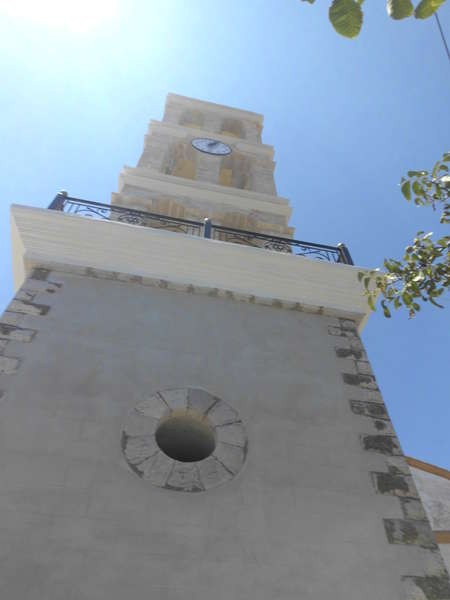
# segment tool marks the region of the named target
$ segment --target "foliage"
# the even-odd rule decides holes
[[[412,318],[421,308],[419,302],[428,302],[442,308],[438,299],[450,285],[450,236],[444,236],[436,241],[431,240],[433,234],[419,231],[411,244],[407,247],[402,261],[387,258],[384,262],[385,272],[375,271],[358,274],[359,280],[363,282],[369,305],[374,311],[377,297],[382,296],[381,304],[385,317],[391,317],[389,305],[395,309],[405,306]],[[436,163],[432,171],[409,171],[407,177],[401,179],[401,190],[405,198],[419,206],[431,206],[435,211],[438,205],[441,211],[440,224],[450,225],[450,179],[449,170],[450,152],[443,155],[442,159]]]
[[[390,306],[396,309],[405,306],[411,318],[421,309],[420,302],[428,302],[442,308],[437,299],[450,287],[450,236],[444,236],[436,241],[431,240],[433,234],[419,231],[411,244],[406,249],[402,261],[387,258],[384,262],[385,273],[378,270],[358,273],[359,280],[363,282],[370,309],[374,310],[378,296],[382,297],[381,305],[385,316],[390,318],[391,314]],[[425,171],[408,171],[408,177],[401,180],[401,191],[406,199],[420,206],[431,206],[435,211],[438,204],[441,208],[440,224],[450,224],[450,178],[449,171],[450,153],[446,153],[441,160],[437,162],[431,172]],[[358,36],[362,27],[364,16],[362,6],[365,0],[332,0],[329,10],[329,19],[335,30],[340,34],[348,38],[354,38]],[[387,13],[392,19],[399,20],[413,16],[417,19],[426,19],[433,15],[446,0],[422,0],[414,7],[412,0],[386,0]],[[316,0],[300,0],[314,5]]]
[[[358,36],[362,27],[363,21],[363,11],[362,6],[365,0],[333,0],[329,10],[329,19],[335,30],[340,34],[348,38],[354,38]],[[433,15],[436,11],[446,0],[420,0],[415,9],[411,0],[387,0],[386,6],[388,15],[393,19],[400,20],[414,15],[415,19],[426,19]],[[316,0],[300,0],[312,4]]]

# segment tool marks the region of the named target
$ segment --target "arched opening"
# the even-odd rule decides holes
[[[183,112],[180,118],[180,125],[184,125],[184,126],[201,128],[204,124],[204,116],[201,111],[197,110],[188,110]]]
[[[221,132],[226,135],[241,138],[245,138],[242,124],[240,120],[229,118],[225,118],[222,123]]]

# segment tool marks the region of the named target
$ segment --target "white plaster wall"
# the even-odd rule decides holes
[[[431,523],[434,530],[443,530],[450,531],[450,480],[444,478],[434,474],[426,472],[420,469],[411,467],[411,471]]]
[[[448,572],[450,573],[450,544],[440,544],[439,546],[441,553],[442,556],[447,567]]]
[[[376,494],[369,471],[386,471],[385,456],[363,450],[359,437],[369,426],[369,421],[349,409],[349,392],[342,379],[343,363],[335,354],[336,337],[327,334],[336,319],[144,286],[71,275],[50,275],[49,279],[63,285],[39,300],[51,308],[46,316],[25,316],[20,325],[38,331],[30,343],[9,342],[8,351],[20,359],[19,372],[1,377],[3,397],[0,406],[0,527],[1,533],[0,598],[23,600],[137,600],[148,598],[163,600],[277,600],[362,600],[403,600],[402,574],[423,573],[430,553],[418,546],[389,545],[382,518],[402,518],[398,497]],[[249,437],[248,460],[242,472],[228,484],[205,493],[189,494],[157,488],[140,479],[123,464],[120,446],[120,431],[127,411],[157,390],[183,386],[203,387],[236,408],[244,421]]]
[[[450,532],[450,480],[414,467],[410,467],[414,480],[433,530]],[[450,543],[439,545],[443,559],[450,574]]]

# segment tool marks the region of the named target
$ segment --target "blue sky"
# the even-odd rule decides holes
[[[166,94],[172,92],[264,113],[265,117],[264,141],[275,146],[277,163],[276,178],[279,195],[291,198],[296,238],[325,243],[347,242],[357,265],[378,267],[385,256],[399,257],[416,230],[436,231],[436,216],[431,210],[412,206],[402,199],[397,182],[407,169],[428,167],[449,148],[450,112],[450,69],[434,20],[394,22],[387,17],[383,1],[364,3],[366,19],[361,36],[352,42],[335,34],[327,20],[328,1],[321,0],[313,6],[294,0],[157,0],[103,3],[111,15],[89,28],[81,17],[87,5],[91,18],[102,1],[80,2],[69,24],[46,24],[45,1],[41,4],[41,20],[8,14],[4,2],[0,2],[0,68],[2,87],[0,98],[0,165],[1,279],[0,304],[3,309],[12,295],[8,216],[11,202],[45,207],[61,187],[75,196],[105,202],[117,188],[118,173],[124,164],[136,165],[149,118],[161,118]],[[362,336],[405,453],[450,469],[450,395],[447,375],[450,311],[426,310],[413,321],[398,313],[388,322],[377,312],[371,318]],[[450,39],[450,2],[439,13],[444,30]]]

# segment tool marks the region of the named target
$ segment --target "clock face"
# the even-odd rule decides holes
[[[191,141],[193,147],[202,152],[214,155],[221,155],[219,156],[227,155],[231,153],[231,148],[226,144],[220,141],[208,138],[196,138]]]

